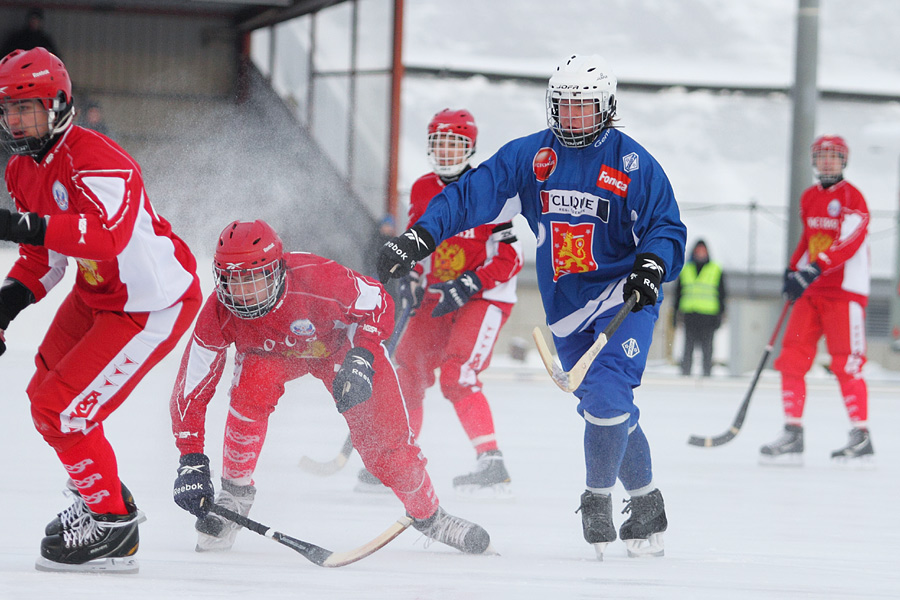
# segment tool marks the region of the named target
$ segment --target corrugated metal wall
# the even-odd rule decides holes
[[[116,12],[48,9],[45,13],[45,30],[54,40],[76,86],[76,90],[92,94],[119,94],[150,97],[186,96],[190,97],[228,99],[234,88],[236,69],[235,44],[226,19],[207,16],[195,17]],[[0,13],[0,34],[4,37],[11,31],[24,25],[24,10],[1,8]]]

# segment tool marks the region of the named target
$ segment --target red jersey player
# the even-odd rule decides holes
[[[821,136],[812,145],[812,162],[820,183],[807,189],[801,198],[802,235],[785,276],[784,294],[795,303],[784,336],[782,351],[774,366],[782,373],[782,394],[786,423],[784,432],[776,441],[761,448],[761,461],[766,462],[801,462],[804,449],[802,419],[806,397],[805,376],[815,357],[818,340],[824,334],[831,359],[830,369],[837,377],[852,428],[847,445],[831,454],[833,459],[844,460],[868,459],[874,453],[867,425],[868,412],[867,389],[862,370],[866,360],[865,313],[870,283],[867,231],[869,220],[867,205],[859,190],[842,178],[847,162],[848,148],[844,140],[837,136]]]
[[[395,359],[413,430],[418,438],[423,422],[423,402],[426,390],[436,382],[435,372],[439,367],[441,392],[452,403],[464,430],[476,451],[477,465],[474,472],[453,478],[453,486],[464,494],[509,496],[509,476],[497,442],[491,410],[478,375],[489,366],[499,332],[506,322],[516,300],[516,279],[523,263],[521,243],[516,240],[511,222],[477,226],[447,239],[400,284],[400,290],[417,310],[397,348]],[[434,116],[428,126],[427,153],[434,171],[419,178],[412,186],[408,226],[412,226],[424,213],[431,199],[450,183],[457,180],[471,168],[469,163],[476,146],[477,128],[471,113],[465,110],[444,109]],[[367,472],[361,471],[360,484],[376,483]]]
[[[69,76],[61,60],[43,48],[14,51],[0,61],[0,118],[3,145],[12,154],[4,178],[18,213],[0,208],[0,238],[18,243],[20,255],[0,289],[0,354],[5,350],[3,331],[22,309],[42,299],[61,280],[70,256],[78,265],[74,288],[62,303],[41,344],[35,360],[37,370],[27,387],[35,427],[57,454],[70,477],[68,486],[75,503],[47,525],[36,568],[44,570],[72,570],[137,571],[138,523],[144,519],[119,477],[116,456],[104,433],[103,422],[125,400],[144,375],[172,349],[196,316],[202,299],[193,254],[151,206],[144,187],[140,167],[120,146],[101,134],[72,125],[74,107]]]
[[[253,222],[233,222],[220,234],[214,258],[216,289],[200,312],[190,344],[185,352],[170,404],[173,430],[181,456],[174,492],[175,502],[197,517],[198,551],[230,549],[239,527],[205,508],[214,499],[208,458],[204,453],[205,412],[224,370],[227,348],[235,346],[235,375],[230,388],[230,407],[226,423],[221,488],[214,502],[247,516],[256,495],[253,476],[266,435],[268,419],[284,391],[285,382],[310,374],[331,389],[336,406],[349,425],[352,441],[366,466],[391,488],[413,519],[413,526],[429,537],[468,553],[483,553],[491,541],[485,529],[442,510],[425,467],[426,461],[411,434],[396,375],[382,343],[393,330],[393,302],[380,284],[333,261],[308,253],[284,253],[280,237],[266,222],[258,220]]]

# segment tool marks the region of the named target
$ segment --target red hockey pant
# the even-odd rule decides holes
[[[88,307],[74,291],[63,301],[40,346],[35,361],[37,369],[27,388],[34,423],[38,431],[57,454],[85,501],[95,513],[125,514],[115,454],[104,434],[102,423],[128,396],[150,369],[172,350],[181,336],[190,326],[200,307],[201,299],[199,287],[196,283],[182,301],[167,309],[146,313],[129,313],[98,310]]]
[[[372,398],[342,413],[349,427],[354,448],[358,451],[367,469],[393,490],[411,516],[420,519],[431,516],[439,504],[426,467],[426,460],[413,438],[396,374],[385,350],[375,353],[373,391]],[[239,484],[250,484],[266,436],[268,419],[285,390],[285,383],[310,373],[325,385],[330,396],[333,380],[346,352],[320,359],[303,359],[249,354],[236,356],[236,375],[231,390],[230,408],[226,423],[223,459],[223,477]]]
[[[440,368],[440,384],[443,395],[451,401],[462,425],[477,453],[497,449],[497,441],[490,407],[483,393],[479,374],[489,366],[499,332],[508,319],[512,305],[478,299],[471,301],[458,310],[437,318],[430,316],[438,301],[429,296],[412,318],[396,351],[397,371],[410,416],[411,425],[417,437],[421,431],[423,419],[423,402],[426,390],[436,383],[435,371]]]
[[[828,351],[831,357],[831,370],[837,377],[851,423],[864,425],[867,418],[867,388],[862,375],[862,368],[866,361],[865,310],[859,303],[850,300],[822,298],[806,294],[795,302],[784,336],[782,352],[773,365],[782,373],[782,392],[784,412],[788,423],[799,424],[802,419],[806,397],[805,374],[809,371],[816,354],[818,341],[824,333]]]

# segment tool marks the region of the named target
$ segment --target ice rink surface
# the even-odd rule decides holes
[[[805,466],[796,468],[758,466],[757,450],[779,433],[782,423],[777,373],[766,370],[758,386],[743,431],[727,446],[707,450],[686,445],[690,434],[720,434],[727,429],[749,383],[749,377],[683,380],[667,365],[651,365],[637,394],[644,428],[653,450],[655,481],[664,493],[669,521],[664,559],[628,559],[621,541],[610,546],[602,563],[582,538],[580,516],[575,513],[584,484],[581,419],[575,414],[575,398],[556,389],[531,352],[525,365],[499,355],[484,380],[516,496],[506,501],[458,499],[451,486],[452,477],[472,469],[475,457],[449,403],[430,389],[420,444],[429,459],[429,469],[445,509],[483,525],[491,534],[497,556],[468,556],[427,541],[411,528],[382,550],[359,563],[338,569],[319,568],[288,548],[244,530],[230,553],[195,554],[193,519],[170,500],[178,457],[169,428],[168,402],[183,344],[151,373],[105,427],[119,457],[121,475],[149,520],[141,526],[140,574],[119,576],[45,573],[33,569],[44,524],[69,503],[60,493],[67,477],[52,452],[33,429],[24,389],[31,375],[33,353],[66,286],[20,316],[7,333],[8,351],[0,360],[4,413],[0,428],[5,468],[0,510],[5,517],[0,545],[0,599],[43,599],[280,598],[398,600],[636,598],[696,599],[707,598],[897,598],[900,587],[897,558],[900,437],[893,435],[900,420],[900,377],[890,372],[874,372],[870,382],[870,420],[877,461],[871,469],[838,468],[830,463],[830,451],[844,445],[849,425],[834,381],[819,368],[809,379]],[[361,461],[355,453],[345,468],[329,478],[306,474],[296,466],[304,454],[324,462],[336,456],[347,430],[324,387],[310,378],[292,382],[274,415],[255,479],[259,492],[250,517],[285,533],[336,551],[360,546],[404,513],[394,496],[363,494],[352,491]],[[227,398],[225,377],[207,418],[208,452],[218,471]],[[614,495],[614,505],[624,506],[621,486]]]

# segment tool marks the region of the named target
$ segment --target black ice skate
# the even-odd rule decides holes
[[[665,511],[663,496],[659,490],[655,489],[647,495],[635,496],[625,501],[626,505],[622,512],[623,514],[630,513],[629,517],[620,527],[619,536],[626,544],[628,557],[643,557],[647,556],[658,557],[664,556],[663,532],[667,530],[667,519]]]
[[[365,468],[362,468],[358,473],[357,482],[354,488],[355,492],[381,494],[392,493],[392,490],[381,482],[379,478],[374,475]]]
[[[616,531],[612,516],[612,504],[611,495],[594,493],[588,490],[581,495],[581,503],[576,513],[580,511],[582,516],[583,532],[585,540],[594,546],[598,560],[602,561],[604,552],[607,546],[616,539]]]
[[[195,528],[198,532],[198,540],[195,548],[196,552],[217,551],[226,551],[232,548],[240,525],[239,525],[216,514],[209,513],[202,518],[198,518],[195,524]],[[248,516],[251,507],[255,498],[256,488],[252,485],[239,486],[228,480],[223,479],[221,488],[214,503],[244,516]]]
[[[70,529],[84,515],[90,514],[90,510],[80,494],[72,479],[68,479],[66,485],[66,490],[64,490],[64,494],[73,498],[73,503],[67,508],[61,512],[50,522],[45,527],[45,536],[50,536],[58,534],[65,530]],[[121,487],[123,498],[127,507],[134,504],[133,496],[123,483]]]
[[[853,428],[849,433],[849,440],[846,446],[833,452],[830,457],[837,462],[846,463],[865,463],[872,462],[874,455],[874,450],[867,428]]]
[[[146,518],[136,507],[129,495],[126,499],[127,515],[84,513],[74,521],[60,519],[61,523],[69,526],[55,534],[44,537],[41,543],[41,556],[36,562],[36,569],[43,571],[69,571],[94,572],[137,573],[140,567],[134,557],[139,547],[138,525]]]
[[[442,507],[438,507],[435,513],[430,517],[421,520],[413,519],[413,527],[431,539],[445,544],[469,554],[484,554],[490,546],[490,536],[481,526],[447,513]]]
[[[803,462],[804,443],[802,426],[796,425],[785,425],[784,430],[780,437],[773,442],[760,448],[760,463],[765,464],[794,466],[800,466]]]
[[[464,495],[484,497],[508,498],[512,496],[509,475],[505,466],[502,453],[498,450],[494,450],[480,453],[477,458],[476,470],[469,474],[458,476],[453,479],[453,485],[456,491]]]

